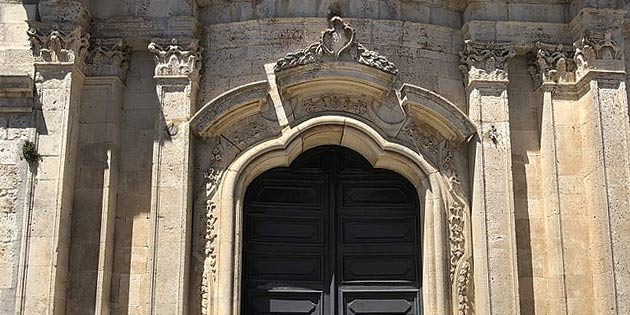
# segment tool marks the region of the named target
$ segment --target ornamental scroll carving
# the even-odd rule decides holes
[[[81,28],[75,28],[73,31],[67,32],[55,29],[47,31],[44,27],[39,28],[31,27],[27,32],[32,46],[32,50],[36,61],[48,63],[71,63],[82,64],[85,59],[89,43],[89,35],[82,32]]]
[[[308,114],[324,111],[342,111],[354,113],[360,116],[368,112],[368,104],[362,100],[342,96],[330,95],[323,95],[323,96],[307,98],[302,102],[302,106]]]
[[[477,80],[507,80],[507,60],[516,54],[509,43],[481,42],[466,40],[464,44],[464,48],[460,55],[461,69],[467,81],[470,82]]]
[[[156,64],[155,71],[155,76],[160,77],[181,76],[198,77],[201,66],[201,57],[202,49],[198,44],[198,40],[194,39],[186,46],[181,45],[177,39],[172,39],[170,44],[163,45],[155,41],[149,43],[148,50],[154,54]]]
[[[323,32],[319,43],[314,43],[303,49],[288,54],[277,61],[274,70],[277,72],[303,65],[325,61],[353,61],[395,75],[398,73],[397,67],[385,57],[373,51],[369,50],[356,41],[356,31],[346,23],[338,16],[333,16],[329,21],[329,28]]]
[[[449,229],[449,251],[450,255],[449,272],[450,280],[452,287],[454,303],[456,303],[457,315],[467,315],[471,314],[472,306],[472,289],[469,281],[472,275],[471,225],[471,221],[469,211],[466,200],[466,193],[463,187],[461,179],[458,174],[458,169],[456,161],[457,157],[461,155],[456,147],[445,141],[441,146],[441,151],[440,172],[445,179],[447,195],[445,199],[447,203],[448,213],[447,213]]]

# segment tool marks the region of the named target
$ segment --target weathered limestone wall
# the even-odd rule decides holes
[[[0,314],[14,314],[17,297],[21,292],[18,288],[23,284],[19,279],[20,273],[21,252],[26,244],[24,234],[30,199],[29,195],[32,182],[31,171],[27,162],[22,159],[22,145],[27,140],[34,141],[35,122],[30,110],[33,104],[31,79],[33,75],[33,59],[26,31],[28,27],[25,21],[35,17],[35,5],[24,5],[20,3],[0,1],[0,76],[12,76],[0,81],[0,141]]]

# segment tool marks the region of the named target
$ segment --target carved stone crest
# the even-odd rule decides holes
[[[369,50],[355,40],[355,35],[356,31],[346,23],[338,16],[333,16],[329,21],[329,28],[323,32],[321,37],[320,42],[312,44],[301,50],[290,53],[278,60],[274,70],[277,72],[287,69],[303,65],[325,61],[354,61],[394,75],[398,73],[397,67],[385,57],[373,51]]]

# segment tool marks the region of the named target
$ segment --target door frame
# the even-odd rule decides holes
[[[453,229],[450,212],[455,204],[468,208],[465,200],[454,201],[449,190],[450,185],[444,175],[420,154],[406,146],[386,140],[375,129],[360,121],[345,116],[328,115],[311,119],[292,127],[287,127],[279,137],[258,144],[239,154],[232,163],[223,170],[221,178],[216,184],[216,192],[210,202],[215,207],[218,227],[216,253],[216,261],[212,262],[216,279],[211,284],[209,302],[210,314],[223,314],[236,315],[240,314],[242,258],[242,223],[244,194],[250,182],[259,175],[272,168],[289,166],[295,158],[308,149],[323,145],[340,145],[352,149],[365,157],[374,167],[391,170],[408,179],[417,188],[424,225],[421,229],[422,249],[423,314],[453,314],[457,311],[459,294],[466,295],[470,287],[467,280],[471,273],[472,256],[469,242],[465,242],[464,256],[458,258],[455,272],[449,268],[449,250],[452,246],[449,236]],[[465,283],[456,284],[453,280],[452,274],[465,272]],[[466,236],[470,240],[470,223],[464,225]],[[465,210],[463,221],[471,222]]]

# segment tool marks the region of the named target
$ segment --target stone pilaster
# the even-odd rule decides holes
[[[36,149],[42,156],[41,161],[32,167],[36,174],[31,198],[33,200],[28,231],[25,231],[28,244],[22,254],[22,292],[18,292],[17,312],[24,314],[65,314],[70,228],[70,217],[72,212],[75,170],[79,125],[79,109],[84,80],[83,72],[89,37],[80,23],[66,23],[32,22],[29,34],[35,59],[36,98],[34,108],[34,113],[37,126]],[[76,16],[82,15],[76,12]]]
[[[474,161],[472,211],[473,241],[476,314],[520,314],[514,214],[511,148],[507,86],[508,85],[507,60],[515,54],[509,44],[501,43],[466,41],[461,57],[462,67],[467,83],[467,94],[470,118],[477,124],[479,136],[472,152]]]
[[[556,119],[556,115],[572,116],[557,112],[562,108],[557,106],[557,102],[568,101],[563,96],[569,94],[562,92],[572,86],[575,79],[576,65],[574,59],[574,50],[572,46],[560,44],[556,45],[537,43],[535,52],[532,56],[532,63],[529,70],[533,81],[542,98],[540,135],[541,157],[541,174],[543,198],[543,204],[545,216],[546,255],[547,259],[544,268],[548,291],[547,302],[549,314],[566,315],[568,311],[565,275],[566,270],[565,266],[566,262],[564,246],[564,239],[561,212],[573,211],[573,209],[563,209],[566,207],[562,201],[560,181],[559,163],[564,163],[565,152],[558,152],[560,137],[558,133],[558,128],[568,128],[568,126],[560,126],[561,119]],[[575,176],[575,174],[567,174],[563,172],[562,176]]]
[[[628,110],[621,26],[624,20],[624,10],[584,8],[570,24],[576,39],[577,85],[586,91],[580,99],[582,131],[585,150],[584,165],[585,186],[591,197],[589,203],[592,220],[591,244],[592,248],[593,288],[596,306],[594,312],[598,314],[630,314],[630,288],[626,285],[630,280],[630,237],[628,231],[627,219],[630,214],[630,163],[630,128],[628,120]]]
[[[152,267],[154,271],[150,280],[150,314],[186,314],[188,305],[188,272],[190,263],[191,223],[192,210],[191,183],[192,150],[189,120],[194,112],[199,77],[201,50],[196,40],[187,40],[187,43],[181,43],[176,40],[166,43],[156,40],[149,45],[149,50],[154,53],[156,62],[155,77],[161,112],[156,123],[157,138],[154,145],[152,197],[152,239],[150,244]]]
[[[80,114],[80,135],[78,149],[77,169],[71,239],[69,282],[67,314],[82,314],[86,309],[94,310],[94,314],[109,314],[109,301],[112,273],[114,242],[114,230],[117,200],[121,118],[123,104],[124,82],[128,67],[129,47],[120,39],[93,41],[87,55],[85,84],[83,90]],[[95,259],[85,260],[80,257],[90,257],[96,255]]]

